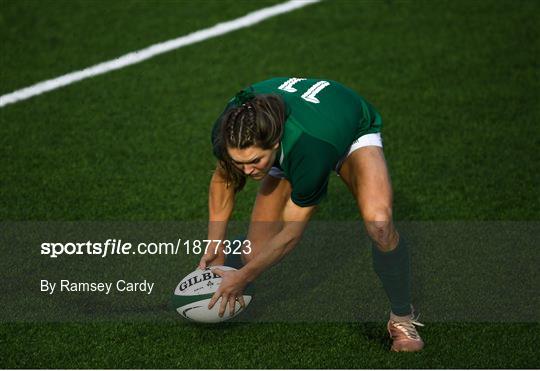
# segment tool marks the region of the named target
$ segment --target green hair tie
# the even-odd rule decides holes
[[[251,91],[243,90],[242,90],[236,94],[234,99],[234,103],[238,106],[240,106],[256,97],[255,96]]]

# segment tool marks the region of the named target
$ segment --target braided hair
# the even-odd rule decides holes
[[[234,106],[225,111],[220,120],[219,131],[213,143],[214,151],[220,160],[219,164],[226,174],[227,186],[231,184],[236,192],[240,191],[246,183],[246,175],[234,165],[228,153],[227,148],[245,149],[251,146],[255,146],[265,149],[271,149],[281,140],[286,116],[285,103],[279,95],[267,94],[253,95],[242,91],[236,95]]]

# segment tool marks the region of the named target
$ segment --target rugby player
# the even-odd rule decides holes
[[[261,182],[252,212],[247,238],[251,243],[251,253],[242,255],[242,265],[235,271],[213,270],[222,277],[222,283],[210,303],[210,309],[221,297],[220,316],[228,309],[233,314],[236,299],[244,306],[242,294],[247,284],[254,281],[260,274],[279,261],[297,245],[308,221],[326,193],[330,174],[335,171],[344,182],[354,197],[372,243],[373,266],[389,299],[391,309],[387,329],[392,339],[392,351],[419,351],[425,346],[415,326],[423,326],[414,316],[410,291],[410,262],[408,247],[395,228],[392,218],[392,187],[382,147],[381,132],[382,118],[373,106],[351,89],[335,81],[287,77],[271,79],[254,84],[238,93],[229,103],[212,129],[212,145],[218,164],[212,176],[209,189],[209,221],[208,240],[225,240],[228,221],[233,211],[236,194],[243,188],[247,177]],[[199,268],[225,264],[226,257],[222,248],[208,250],[200,260]]]

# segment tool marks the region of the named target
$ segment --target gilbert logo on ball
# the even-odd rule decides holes
[[[235,270],[235,268],[224,266],[214,266],[203,270],[197,269],[188,275],[177,285],[173,295],[172,302],[176,311],[184,317],[195,322],[214,323],[225,321],[234,317],[240,313],[242,309],[238,301],[235,302],[235,314],[230,317],[229,306],[222,317],[218,315],[221,302],[221,298],[217,301],[211,310],[208,309],[208,305],[212,297],[219,287],[222,279],[219,275],[212,273],[211,268],[219,268],[223,270]],[[243,296],[246,307],[251,302],[252,295],[245,292]]]

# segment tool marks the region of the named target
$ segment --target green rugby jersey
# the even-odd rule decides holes
[[[245,89],[255,94],[280,94],[286,105],[287,113],[284,132],[275,166],[281,168],[292,187],[291,199],[294,203],[303,207],[319,204],[327,191],[329,176],[341,158],[345,156],[352,142],[364,134],[380,132],[382,120],[378,112],[365,100],[352,90],[337,82],[328,80],[280,77],[256,83]],[[218,118],[212,131],[212,143],[217,133],[220,120]],[[233,98],[225,109],[235,106]]]

